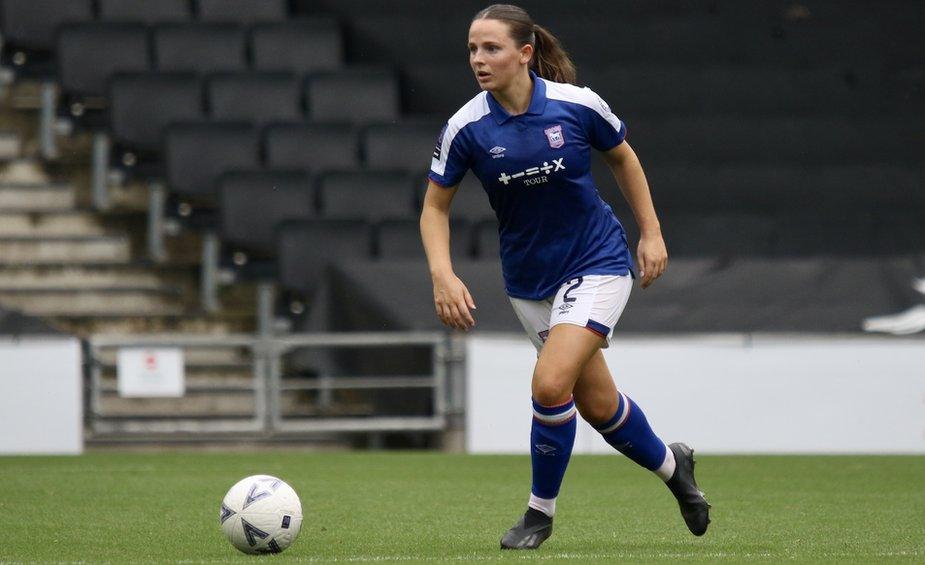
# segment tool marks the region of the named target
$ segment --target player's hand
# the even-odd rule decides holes
[[[642,279],[641,288],[646,288],[662,275],[667,266],[667,250],[661,234],[656,235],[643,235],[640,239],[637,251],[637,263],[639,267],[639,274]]]
[[[456,329],[467,331],[475,326],[475,321],[470,311],[477,309],[471,295],[463,282],[452,273],[434,275],[433,279],[434,291],[434,299],[436,312],[443,324]]]

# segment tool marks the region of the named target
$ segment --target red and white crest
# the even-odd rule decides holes
[[[564,145],[564,138],[561,125],[558,125],[551,127],[544,130],[548,140],[550,147],[555,149],[560,148]]]

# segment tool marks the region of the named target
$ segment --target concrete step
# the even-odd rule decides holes
[[[42,162],[36,158],[23,157],[3,163],[0,167],[0,184],[26,184],[30,185],[51,184],[51,179]],[[21,137],[23,141],[22,154],[36,151],[34,146],[37,139],[28,144],[26,137]],[[8,125],[16,121],[17,117],[12,118],[8,115],[3,115],[0,119]]]
[[[76,290],[100,287],[115,288],[135,288],[156,289],[165,286],[180,287],[192,293],[198,292],[198,270],[190,267],[162,267],[114,265],[94,265],[54,266],[10,266],[0,265],[0,288],[9,289],[49,288],[59,287]]]
[[[209,391],[195,392],[188,390],[186,396],[175,398],[121,398],[114,392],[106,392],[101,399],[101,412],[106,417],[152,418],[160,417],[246,417],[254,414],[255,402],[253,393],[249,391],[225,392],[218,393]],[[309,417],[348,417],[369,416],[375,409],[370,403],[336,399],[325,406],[318,406],[314,401],[292,395],[285,394],[280,397],[280,408],[282,413],[288,416]]]
[[[10,131],[0,131],[0,161],[10,161],[19,158],[22,153],[22,144],[20,136],[16,132]]]
[[[192,333],[213,335],[217,336],[240,333],[251,333],[256,331],[256,319],[253,313],[236,313],[207,316],[188,311],[179,315],[157,313],[141,316],[102,316],[80,315],[61,315],[45,317],[45,321],[61,331],[81,337],[87,337],[97,334],[143,334]]]
[[[74,186],[67,184],[29,183],[0,183],[0,211],[58,211],[75,208],[77,204],[77,192]]]
[[[136,316],[154,314],[182,314],[188,309],[182,300],[182,291],[168,287],[159,289],[143,288],[95,288],[76,290],[64,288],[0,289],[0,305],[6,308],[20,311],[25,314],[40,316],[117,315]]]
[[[82,236],[99,236],[106,235],[108,230],[104,224],[103,218],[92,212],[66,209],[61,211],[43,211],[35,212],[19,211],[15,212],[5,211],[0,211],[0,237]]]
[[[189,348],[184,351],[184,365],[189,368],[198,367],[205,367],[215,370],[225,371],[232,374],[236,374],[243,370],[251,370],[251,358],[247,348],[232,348],[228,347],[198,348]],[[105,367],[116,367],[117,349],[107,348],[101,351],[97,357],[97,361]]]
[[[239,417],[253,414],[255,409],[254,395],[251,391],[236,393],[191,393],[179,398],[122,398],[114,394],[105,394],[101,400],[101,411],[105,416],[124,417],[149,417],[160,416],[164,417],[217,416]]]
[[[39,238],[19,237],[0,237],[0,264],[17,265],[67,264],[96,263],[127,263],[131,257],[131,247],[129,238],[125,236],[89,236],[85,237],[43,237]]]
[[[218,391],[222,393],[252,392],[254,384],[249,365],[246,372],[239,370],[217,370],[209,367],[187,366],[185,370],[185,385],[188,392]],[[103,369],[101,383],[104,393],[117,393],[117,382],[115,366]]]

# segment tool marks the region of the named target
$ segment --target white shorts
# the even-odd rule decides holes
[[[538,301],[510,297],[515,312],[537,350],[540,351],[552,327],[561,323],[567,323],[585,327],[605,338],[604,348],[608,347],[613,330],[625,307],[632,288],[633,280],[630,275],[589,275],[566,281],[559,289],[555,296]]]

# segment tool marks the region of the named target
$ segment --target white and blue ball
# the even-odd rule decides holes
[[[224,497],[220,510],[220,519],[222,530],[232,545],[242,552],[250,554],[271,553],[278,553],[289,547],[299,534],[303,518],[300,500],[295,491],[286,483],[280,479],[269,475],[256,475],[242,479],[232,487]]]

